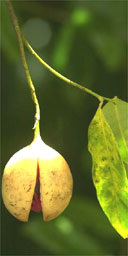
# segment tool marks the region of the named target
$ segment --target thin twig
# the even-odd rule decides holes
[[[52,73],[59,78],[69,84],[80,89],[89,94],[90,94],[95,97],[100,101],[106,100],[107,101],[113,102],[113,99],[112,99],[105,97],[102,96],[83,86],[67,78],[58,72],[49,65],[36,53],[28,42],[22,34],[23,40],[25,44],[28,49],[37,60],[46,68]]]

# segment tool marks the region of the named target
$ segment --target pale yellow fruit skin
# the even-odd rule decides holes
[[[28,219],[32,202],[35,187],[37,171],[37,160],[34,158],[33,153],[29,146],[28,146],[15,153],[10,159],[5,167],[3,176],[2,181],[2,195],[4,203],[9,212],[15,217],[21,221],[25,221],[24,222],[28,221]]]
[[[72,177],[69,166],[63,157],[56,151],[50,147],[45,144],[39,135],[31,144],[31,145],[24,148],[14,154],[5,167],[3,176],[2,181],[2,195],[4,203],[9,212],[15,217],[21,221],[27,222],[30,212],[36,183],[37,169],[37,165],[39,168],[40,192],[40,196],[44,221],[48,221],[53,219],[60,215],[67,206],[70,200],[72,195],[73,183]]]
[[[39,163],[40,179],[40,188],[41,202],[43,211],[43,215],[44,221],[48,221],[53,219],[55,218],[62,213],[69,203],[70,200],[72,195],[73,182],[71,173],[68,165],[64,158],[56,151],[44,144],[42,147],[45,147],[45,152],[47,147],[48,155],[48,160],[46,154],[45,156],[40,153],[44,151],[43,148],[40,152],[39,158],[38,159]]]

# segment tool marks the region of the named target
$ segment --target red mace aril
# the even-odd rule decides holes
[[[39,135],[30,145],[20,150],[12,156],[5,167],[3,176],[2,181],[2,195],[4,203],[9,212],[15,217],[21,221],[28,221],[29,215],[31,210],[38,212],[42,211],[44,221],[48,221],[53,219],[62,213],[67,206],[71,198],[72,194],[73,181],[69,166],[63,157],[56,151],[47,145],[43,141]]]
[[[36,212],[40,212],[42,210],[40,196],[40,190],[38,189],[40,189],[39,174],[39,165],[37,165],[37,174],[36,181],[36,185],[35,189],[32,203],[31,207],[31,211],[32,210]]]

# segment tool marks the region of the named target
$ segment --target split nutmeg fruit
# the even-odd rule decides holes
[[[30,210],[36,211],[37,212],[42,211],[44,221],[48,221],[53,219],[60,215],[67,206],[71,198],[72,194],[72,190],[73,184],[72,177],[69,166],[63,157],[56,151],[44,143],[39,135],[30,145],[23,148],[13,155],[8,162],[5,167],[3,176],[2,181],[2,194],[4,203],[9,212],[15,217],[21,221],[28,221]]]

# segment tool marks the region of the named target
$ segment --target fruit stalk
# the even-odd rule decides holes
[[[21,58],[22,62],[25,72],[28,83],[30,89],[33,102],[34,102],[36,111],[35,116],[35,121],[33,129],[35,130],[35,135],[36,137],[39,133],[39,129],[40,113],[40,109],[38,101],[36,94],[34,85],[31,78],[27,63],[25,55],[24,47],[22,38],[21,31],[19,26],[18,21],[13,8],[11,3],[10,0],[5,0],[5,2],[9,11],[12,23],[14,27],[16,33],[19,46]]]

